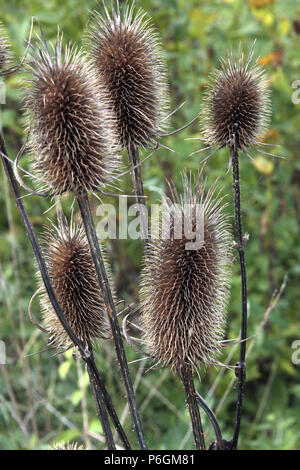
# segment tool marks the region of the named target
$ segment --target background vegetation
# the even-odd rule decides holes
[[[249,337],[255,334],[286,275],[287,284],[282,296],[271,312],[268,322],[258,335],[248,360],[246,393],[240,447],[244,449],[300,449],[300,366],[292,363],[292,342],[300,337],[299,308],[300,236],[300,123],[299,106],[292,103],[292,82],[300,77],[300,6],[296,0],[189,0],[142,0],[135,3],[150,12],[160,33],[167,57],[173,107],[186,103],[172,118],[172,128],[183,125],[199,112],[208,75],[230,48],[237,52],[240,41],[247,52],[256,37],[255,55],[266,68],[271,80],[273,110],[271,125],[264,141],[281,145],[273,151],[284,156],[283,160],[252,153],[253,161],[241,155],[241,172],[244,228],[250,235],[247,250],[249,297]],[[7,349],[7,365],[0,368],[0,449],[44,449],[58,440],[77,440],[98,449],[104,448],[101,430],[89,391],[86,373],[70,352],[56,357],[51,351],[31,355],[46,348],[46,338],[30,322],[27,313],[28,303],[36,288],[33,254],[17,211],[10,195],[5,178],[1,176],[0,247],[0,339],[5,341]],[[145,373],[149,364],[146,360],[133,363],[130,367],[137,389],[137,395],[149,447],[159,449],[193,448],[188,415],[181,385],[169,370],[152,370]],[[47,0],[1,0],[0,18],[7,26],[16,56],[21,57],[24,51],[24,39],[28,34],[31,14],[37,16],[42,23],[47,38],[55,40],[58,23],[64,32],[66,42],[72,40],[80,45],[89,10],[96,7],[96,0]],[[164,141],[177,153],[161,149],[144,166],[145,188],[150,202],[157,202],[165,187],[165,180],[173,177],[180,187],[180,171],[186,169],[196,172],[203,154],[188,156],[202,144],[185,138],[200,136],[197,123],[187,130]],[[202,370],[198,390],[217,411],[225,438],[231,438],[236,395],[234,372],[224,369]],[[119,298],[131,302],[137,302],[137,288],[142,252],[141,241],[115,241],[108,245]],[[7,103],[2,108],[2,121],[10,155],[14,158],[24,139],[20,100],[20,89],[25,77],[20,73],[7,79]],[[119,413],[124,418],[126,430],[131,428],[112,344],[101,342],[97,348],[97,361],[104,374]],[[231,174],[227,173],[228,151],[219,151],[206,165],[206,174],[210,183],[219,177],[232,211]],[[237,338],[240,326],[240,283],[238,263],[235,263],[227,332],[228,338]],[[55,208],[44,214],[52,203],[35,197],[25,198],[26,205],[37,232],[41,231],[44,223],[55,215]],[[238,348],[233,346],[226,349],[222,360],[234,364],[238,359]],[[128,194],[131,189],[129,176],[121,181],[122,190]],[[134,361],[140,357],[128,347],[128,359]],[[64,207],[69,212],[73,199],[64,198]],[[39,319],[39,304],[34,302],[34,312]],[[207,423],[207,443],[213,437]]]

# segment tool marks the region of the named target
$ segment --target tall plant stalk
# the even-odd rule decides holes
[[[113,408],[111,402],[106,404],[108,393],[103,391],[103,385],[99,379],[100,375],[96,367],[93,357],[82,341],[78,339],[69,325],[58,302],[53,288],[50,279],[45,262],[42,255],[41,250],[30,220],[23,202],[21,194],[10,163],[6,157],[7,153],[3,137],[0,132],[0,151],[2,163],[10,185],[17,206],[33,249],[41,274],[43,281],[51,303],[61,323],[74,345],[79,351],[83,360],[87,365],[89,372],[97,385],[102,392],[95,395],[96,403],[106,442],[109,449],[115,449],[107,413],[106,406],[111,415],[117,430],[120,432],[121,427],[120,422],[117,426],[117,416]],[[125,433],[122,432],[120,437],[123,442]],[[91,383],[92,388],[94,388],[94,383]],[[125,440],[123,445],[127,445]]]
[[[178,374],[183,384],[192,425],[195,445],[197,450],[205,450],[205,446],[203,429],[200,411],[198,405],[197,393],[195,389],[192,369],[186,365],[182,365],[180,369],[178,367],[177,370]],[[146,206],[144,194],[142,172],[140,164],[139,151],[135,145],[131,144],[128,148],[128,153],[131,165],[134,169],[132,173],[132,179],[134,191],[136,198],[136,203],[140,205]],[[149,249],[151,244],[151,238],[149,234],[148,227],[145,227],[142,211],[140,214],[141,236],[144,241],[145,250]]]
[[[241,277],[242,308],[241,327],[240,359],[238,365],[238,393],[236,409],[236,417],[234,433],[232,444],[233,449],[237,448],[240,430],[243,398],[246,370],[246,365],[245,361],[246,355],[247,322],[247,285],[246,272],[245,249],[245,240],[243,239],[243,235],[241,217],[241,204],[240,187],[239,164],[239,157],[238,150],[234,144],[230,149],[230,153],[232,165],[234,201],[235,215],[235,227],[237,240],[236,245],[239,254],[239,258]]]
[[[97,388],[102,395],[107,408],[109,414],[121,441],[123,443],[125,450],[131,450],[131,446],[129,442],[122,426],[119,420],[114,407],[111,400],[110,396],[107,391],[101,376],[95,364],[92,346],[90,342],[88,345],[89,351],[91,355],[91,361],[94,365],[92,372],[94,376],[95,387]]]
[[[138,410],[134,391],[130,375],[119,324],[114,303],[99,244],[91,212],[87,193],[83,191],[77,193],[76,196],[81,215],[84,225],[91,253],[94,263],[102,293],[107,310],[112,332],[121,373],[124,382],[135,433],[141,450],[146,450],[147,447]]]

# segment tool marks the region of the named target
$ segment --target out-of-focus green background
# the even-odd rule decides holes
[[[229,48],[237,52],[240,42],[247,53],[256,37],[255,57],[259,56],[270,78],[272,94],[272,120],[265,142],[281,145],[270,150],[286,159],[275,159],[252,151],[253,161],[241,154],[241,171],[244,230],[250,234],[247,250],[249,298],[249,330],[251,353],[248,359],[245,401],[240,443],[242,449],[300,449],[300,365],[292,363],[292,343],[300,338],[299,314],[300,234],[300,105],[292,104],[292,83],[300,77],[300,6],[296,0],[163,0],[144,0],[135,2],[150,13],[159,32],[167,57],[172,107],[187,102],[172,118],[170,128],[181,126],[199,113],[208,76]],[[28,303],[36,288],[33,254],[6,182],[2,174],[0,197],[0,287],[0,339],[6,342],[8,363],[0,369],[0,449],[43,449],[59,440],[75,440],[98,449],[103,448],[103,438],[83,368],[70,353],[56,357],[51,351],[33,355],[46,347],[46,338],[31,323],[27,314]],[[168,369],[147,371],[148,361],[138,361],[129,366],[137,388],[137,397],[149,447],[153,449],[188,449],[193,447],[188,414],[181,385]],[[58,23],[67,41],[71,40],[80,45],[89,11],[97,6],[95,0],[47,0],[1,0],[0,19],[6,24],[17,58],[24,54],[24,39],[28,34],[31,14],[40,19],[48,39],[55,40]],[[185,140],[191,137],[200,137],[198,123],[183,132],[163,141],[177,153],[161,149],[143,166],[146,192],[150,202],[157,202],[165,187],[165,180],[173,177],[180,187],[180,172],[184,169],[196,171],[204,154],[188,155],[202,146],[199,142]],[[198,389],[216,411],[225,438],[232,438],[236,392],[233,372],[224,368],[200,370],[201,382],[197,382]],[[108,245],[119,299],[136,302],[142,251],[141,241],[114,241]],[[2,123],[10,155],[13,159],[24,140],[20,98],[20,89],[24,75],[20,73],[6,79],[6,104],[2,106]],[[97,362],[104,375],[119,413],[124,418],[126,431],[132,429],[111,342],[100,342],[97,348]],[[231,174],[227,173],[228,153],[224,149],[208,161],[205,172],[210,183],[218,177],[229,202],[228,210],[232,211]],[[228,317],[227,338],[237,338],[240,326],[240,290],[239,267],[236,261]],[[24,199],[37,233],[55,214],[54,208],[45,214],[52,202],[32,196]],[[286,288],[271,313],[268,321],[254,341],[253,337],[262,324],[286,275]],[[238,347],[233,346],[226,349],[221,360],[232,365],[238,360]],[[122,192],[130,193],[130,176],[121,181]],[[205,425],[207,443],[214,438],[207,421]],[[128,347],[128,356],[131,361],[141,358]],[[39,304],[34,301],[34,313],[40,319]],[[71,198],[63,200],[67,211],[73,202]],[[118,204],[116,199],[103,199]]]

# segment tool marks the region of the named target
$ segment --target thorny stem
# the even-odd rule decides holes
[[[233,177],[234,204],[235,210],[235,223],[237,242],[236,247],[238,251],[241,275],[242,307],[241,332],[240,355],[238,374],[238,395],[236,409],[236,419],[234,433],[232,443],[231,442],[232,449],[237,449],[240,430],[242,407],[246,369],[246,365],[245,361],[246,355],[247,322],[247,288],[246,273],[245,250],[245,241],[243,237],[241,218],[240,186],[239,171],[239,161],[238,150],[235,145],[230,147],[230,155],[232,163]]]
[[[95,373],[96,367],[92,360],[90,352],[85,347],[82,341],[78,339],[69,325],[58,302],[50,280],[46,265],[42,255],[40,247],[29,218],[20,193],[19,188],[10,163],[6,157],[7,153],[3,137],[0,132],[0,150],[2,162],[6,174],[10,184],[15,201],[23,222],[34,252],[49,299],[57,315],[59,320],[73,343],[78,349],[83,359],[94,372]],[[109,424],[105,406],[99,394],[97,397],[97,406],[99,411],[101,410],[100,418],[107,445],[110,448],[111,441],[109,436],[109,432],[111,435],[111,430],[108,431]]]
[[[101,252],[91,213],[87,192],[78,192],[76,196],[81,215],[84,225],[92,256],[97,274],[103,297],[107,310],[110,323],[115,344],[116,352],[127,395],[130,410],[134,428],[139,445],[142,450],[147,450],[147,447],[137,407],[135,395],[130,375],[124,347],[115,307]]]
[[[94,359],[93,352],[91,344],[88,345],[91,356],[91,362],[93,365],[93,369],[92,371],[95,377],[95,383],[103,397],[103,399],[106,404],[107,410],[113,422],[120,439],[124,446],[125,450],[131,450],[131,447],[126,435],[116,413],[114,407],[112,403],[101,376],[95,364]]]
[[[224,445],[221,432],[219,425],[219,424],[215,415],[213,412],[202,397],[201,397],[199,393],[197,391],[197,397],[200,407],[204,410],[208,417],[214,429],[216,437],[217,447],[218,450],[224,450]]]
[[[191,366],[187,365],[183,365],[179,368],[177,368],[180,377],[183,383],[185,391],[187,403],[191,420],[196,450],[206,450],[204,435],[201,419],[201,417],[197,401],[197,394],[194,386],[193,373]]]
[[[106,409],[104,405],[103,395],[99,389],[95,375],[91,366],[88,362],[87,364],[87,368],[89,376],[91,389],[97,405],[98,412],[102,425],[103,431],[106,437],[106,442],[109,450],[115,450],[116,448],[111,429],[108,418]]]
[[[139,206],[140,210],[141,237],[144,242],[146,249],[151,241],[150,236],[148,232],[148,221],[146,215],[146,210],[143,214],[142,209],[146,206],[145,202],[143,184],[142,172],[140,162],[139,151],[137,147],[133,144],[128,146],[128,153],[131,165],[134,169],[132,173],[132,181],[135,194],[136,198],[136,202]]]

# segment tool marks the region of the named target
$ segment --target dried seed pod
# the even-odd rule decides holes
[[[1,71],[8,68],[12,65],[12,55],[10,43],[6,30],[3,24],[0,21],[0,71]]]
[[[97,280],[97,276],[87,240],[81,226],[68,225],[63,216],[58,226],[47,230],[43,238],[43,253],[53,287],[59,303],[70,326],[77,337],[85,342],[100,337],[109,335],[110,328],[102,295]],[[40,279],[41,289],[40,301],[42,309],[44,324],[50,335],[49,342],[58,347],[66,347],[70,345],[70,340],[65,330],[61,324],[54,310],[41,280]]]
[[[165,128],[166,114],[168,107],[168,98],[166,74],[166,70],[158,37],[154,31],[149,20],[145,21],[145,14],[141,9],[134,15],[134,3],[121,14],[117,1],[117,12],[113,7],[111,16],[104,5],[105,13],[94,12],[91,22],[88,26],[87,47],[101,82],[106,86],[108,96],[116,116],[119,142],[124,147],[143,145],[148,145],[157,139],[158,133]]]
[[[262,67],[257,64],[251,65],[253,54],[253,46],[246,62],[240,50],[237,62],[230,53],[227,59],[221,59],[220,69],[212,75],[205,99],[206,103],[202,113],[202,121],[201,125],[205,143],[210,146],[225,147],[234,145],[238,150],[259,145],[259,139],[265,133],[269,119],[271,105],[268,87],[268,80]]]
[[[51,191],[58,194],[67,191],[93,190],[104,184],[109,175],[118,167],[119,158],[116,153],[116,144],[114,122],[105,97],[91,66],[75,48],[69,46],[62,50],[62,36],[58,35],[56,44],[51,47],[42,42],[35,50],[30,67],[32,73],[30,81],[32,86],[27,92],[25,99],[25,106],[27,110],[28,130],[30,138],[29,147],[34,157],[34,166],[37,176],[46,182]]]
[[[184,195],[180,198],[172,191],[172,199],[164,199],[163,212],[170,213],[174,204],[177,209],[172,217],[170,235],[163,229],[159,238],[154,239],[152,248],[145,256],[140,293],[141,305],[141,319],[144,331],[144,341],[149,353],[167,365],[179,366],[183,364],[189,364],[195,367],[199,365],[216,363],[215,357],[221,347],[229,289],[231,247],[232,243],[228,227],[228,217],[224,212],[223,199],[215,198],[215,185],[211,187],[205,196],[201,173],[193,191],[191,181],[184,175]],[[194,246],[186,244],[192,242]],[[188,222],[191,228],[189,233]]]
[[[84,447],[85,446],[80,445],[77,443],[66,443],[63,441],[53,445],[51,448],[51,450],[85,450]]]

